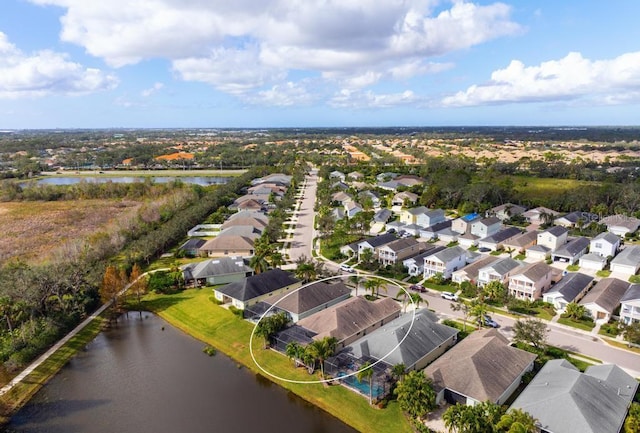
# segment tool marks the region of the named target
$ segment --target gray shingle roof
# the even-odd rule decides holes
[[[532,230],[524,233],[520,235],[516,236],[508,241],[508,244],[514,246],[519,247],[523,247],[537,240],[537,236],[538,232],[536,230]]]
[[[292,293],[286,293],[272,297],[265,301],[269,304],[276,305],[280,309],[296,314],[300,314],[322,305],[335,299],[348,295],[351,291],[344,283],[340,282],[332,284],[324,282],[317,282]]]
[[[571,240],[559,248],[553,253],[554,256],[573,257],[586,250],[590,243],[589,239],[582,237]]]
[[[248,277],[243,281],[230,283],[215,290],[237,300],[246,301],[294,284],[300,282],[292,274],[278,269],[272,269],[259,274]]]
[[[552,270],[550,266],[543,262],[536,262],[525,266],[517,275],[522,275],[528,278],[533,281],[537,281],[543,278],[546,274]]]
[[[437,323],[438,319],[435,314],[426,309],[417,311],[412,326],[413,314],[405,314],[362,338],[345,349],[357,357],[371,357],[377,360],[385,357],[384,362],[390,365],[396,365],[402,363],[408,369],[425,356],[430,353],[459,332],[459,330]]]
[[[505,241],[521,233],[520,229],[513,227],[510,227],[503,229],[496,233],[490,236],[484,237],[486,238],[481,239],[481,242],[485,242],[498,243]]]
[[[467,250],[459,246],[454,246],[452,247],[446,248],[443,250],[439,251],[432,255],[444,263],[446,263],[458,257],[467,253]]]
[[[427,244],[424,246],[428,249],[427,250],[416,256],[409,258],[403,260],[413,260],[417,263],[423,263],[425,258],[429,256],[445,249],[446,247],[442,246],[438,246],[431,244]]]
[[[388,209],[381,209],[375,213],[373,219],[377,222],[387,222],[390,217],[392,216],[392,212]]]
[[[418,207],[409,209],[406,211],[413,215],[419,215],[427,213],[430,210],[426,207],[424,206],[420,206]]]
[[[245,264],[242,258],[221,257],[216,259],[206,260],[199,262],[190,263],[181,267],[185,275],[185,279],[199,279],[216,276],[242,273],[253,272],[253,269],[246,265]]]
[[[395,240],[383,246],[383,247],[388,248],[395,252],[398,252],[411,247],[416,246],[420,243],[416,239],[412,237],[404,238]]]
[[[178,248],[182,250],[197,249],[204,245],[206,242],[206,240],[199,238],[191,238],[181,245],[181,246]]]
[[[548,233],[554,236],[558,237],[566,233],[568,233],[568,229],[564,227],[560,226],[553,226],[543,232],[544,233]]]
[[[640,263],[640,246],[633,245],[627,247],[620,252],[616,257],[612,259],[611,263],[616,264],[632,266],[637,266],[638,263]]]
[[[640,299],[640,284],[631,284],[624,294],[620,300],[620,302],[625,302]]]
[[[578,272],[576,273],[570,273],[564,277],[554,286],[546,294],[558,293],[561,294],[564,299],[569,302],[573,301],[586,287],[590,285],[593,280],[593,277]]]
[[[610,313],[619,305],[622,297],[625,293],[629,286],[629,283],[616,278],[604,278],[596,283],[580,302],[581,305],[592,303],[594,303]]]
[[[613,245],[620,241],[620,238],[614,234],[610,232],[603,232],[594,237],[592,241],[603,240]]]
[[[366,242],[374,248],[384,245],[393,241],[397,239],[396,235],[392,233],[384,234],[366,239],[360,243]]]
[[[508,257],[500,259],[488,267],[492,268],[498,275],[505,275],[514,269],[522,265],[522,263]]]
[[[514,402],[510,408],[518,408],[529,413],[538,420],[544,430],[555,433],[588,433],[619,432],[638,384],[634,379],[616,366],[601,365],[589,367],[584,373],[580,373],[577,369],[565,360],[552,360],[547,362],[526,388]]]
[[[509,346],[509,341],[496,330],[492,329],[475,331],[428,366],[424,371],[427,376],[432,378],[434,387],[438,391],[446,388],[482,402],[488,400],[495,403],[512,383],[517,380],[536,358],[534,354]]]
[[[477,279],[480,269],[481,269],[499,260],[499,257],[488,255],[483,257],[464,267],[455,273],[462,272],[471,280]]]

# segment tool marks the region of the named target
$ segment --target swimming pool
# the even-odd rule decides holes
[[[356,376],[350,376],[342,379],[341,378],[341,382],[347,386],[368,397],[369,395],[369,380],[358,381]],[[371,394],[372,398],[380,398],[384,396],[384,387],[377,383],[373,383],[373,388]],[[338,373],[338,377],[343,377],[347,375],[343,372]]]

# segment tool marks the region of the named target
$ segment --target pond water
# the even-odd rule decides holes
[[[163,319],[145,312],[142,318],[135,312],[119,319],[118,326],[102,333],[71,361],[21,410],[14,416],[4,432],[55,433],[131,432],[138,433],[189,432],[248,432],[271,433],[293,432],[300,433],[354,433],[355,431],[335,418],[271,382],[238,365],[220,352],[211,358],[202,352],[203,344],[169,325]]]
[[[97,176],[65,177],[47,177],[33,181],[37,184],[46,185],[73,185],[81,182],[102,183],[112,182],[115,183],[125,183],[144,182],[147,177],[133,176]],[[225,177],[195,176],[154,176],[149,178],[158,183],[167,183],[179,180],[185,183],[194,184],[204,186],[226,184],[229,179]]]

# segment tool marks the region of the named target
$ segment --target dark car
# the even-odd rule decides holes
[[[421,293],[425,293],[427,291],[425,287],[421,285],[417,284],[419,285],[412,285],[408,288],[411,290],[416,291]]]
[[[478,252],[490,252],[491,250],[490,248],[484,247],[480,247],[479,249],[478,247]]]

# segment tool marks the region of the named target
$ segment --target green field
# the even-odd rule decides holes
[[[192,289],[173,295],[147,295],[143,302],[143,309],[155,312],[174,326],[221,351],[258,374],[265,375],[255,364],[250,356],[249,345],[253,325],[235,316],[227,310],[217,305],[212,301],[213,293],[210,289]],[[271,379],[279,385],[289,390],[340,419],[360,431],[369,432],[412,432],[411,427],[396,402],[391,402],[384,410],[370,406],[367,399],[342,386],[319,384],[300,384]],[[286,379],[303,381],[318,380],[320,376],[310,376],[305,369],[295,369],[291,360],[273,351],[263,349],[263,341],[258,337],[253,343],[253,348],[256,359],[265,370]]]
[[[511,176],[510,178],[513,182],[514,188],[521,196],[523,201],[532,201],[534,202],[548,199],[551,196],[556,196],[581,186],[590,186],[597,187],[601,184],[598,182],[583,181],[571,179],[542,178],[519,176]]]

